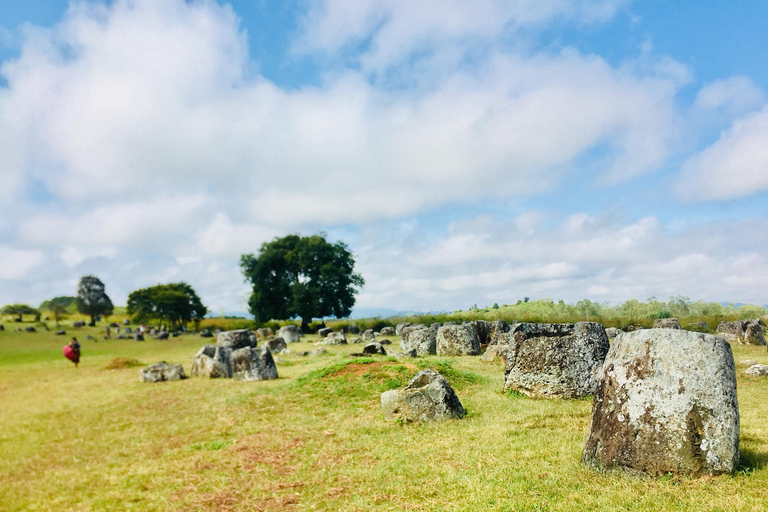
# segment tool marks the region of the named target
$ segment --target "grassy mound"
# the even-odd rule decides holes
[[[112,359],[105,365],[104,370],[115,370],[145,366],[145,364],[138,360],[134,358],[121,357],[117,357]]]

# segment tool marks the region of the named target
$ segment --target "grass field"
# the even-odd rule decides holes
[[[692,479],[673,477],[642,479],[621,474],[599,474],[579,465],[590,417],[591,400],[536,400],[501,394],[503,367],[473,357],[439,358],[396,361],[385,357],[353,361],[347,354],[360,349],[359,345],[326,347],[331,354],[314,358],[278,355],[280,380],[264,382],[195,379],[149,385],[138,382],[138,368],[104,369],[116,357],[134,358],[148,365],[161,360],[183,364],[189,374],[193,354],[208,341],[193,334],[164,341],[82,341],[96,330],[69,331],[83,342],[83,361],[77,370],[60,353],[69,337],[15,332],[13,323],[0,336],[0,510],[109,511],[411,510],[556,511],[589,510],[762,511],[768,508],[768,378],[745,378],[743,360],[768,363],[766,348],[733,346],[738,367],[742,457],[741,469],[732,476]],[[403,425],[385,422],[379,408],[379,394],[402,384],[423,367],[436,368],[449,378],[469,414],[465,419],[437,425]],[[289,347],[294,352],[313,349],[316,335]]]

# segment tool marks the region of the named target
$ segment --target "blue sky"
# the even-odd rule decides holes
[[[263,241],[291,232],[324,232],[350,243],[367,284],[359,295],[359,307],[425,311],[512,302],[523,296],[610,301],[676,295],[719,301],[768,303],[768,243],[763,233],[768,215],[768,36],[762,23],[768,16],[766,2],[680,2],[612,0],[433,2],[309,0],[300,2],[143,0],[103,2],[11,1],[0,4],[0,168],[8,199],[0,207],[0,303],[40,300],[72,292],[81,274],[96,273],[119,304],[133,288],[175,280],[189,281],[214,311],[243,311],[247,289],[237,267],[240,253],[257,251]]]

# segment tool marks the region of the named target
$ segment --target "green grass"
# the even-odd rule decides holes
[[[738,365],[742,455],[741,469],[730,477],[687,479],[670,476],[651,480],[591,471],[578,463],[590,420],[591,401],[531,399],[501,392],[503,368],[474,357],[434,357],[398,361],[387,357],[349,358],[360,346],[328,346],[329,356],[277,355],[280,380],[264,382],[195,379],[155,384],[140,384],[136,366],[104,371],[110,360],[121,357],[149,364],[162,360],[183,364],[188,374],[194,352],[209,341],[192,335],[161,341],[86,341],[86,335],[97,331],[86,328],[79,331],[83,356],[78,369],[60,355],[67,338],[45,333],[0,332],[0,510],[102,511],[121,510],[152,511],[340,510],[517,511],[623,510],[632,511],[756,511],[768,509],[768,379],[743,377],[744,365]],[[402,425],[384,421],[378,402],[381,391],[406,384],[415,373],[428,366],[446,375],[470,414],[465,419],[437,425]],[[766,348],[733,346],[737,363],[747,359],[768,363]],[[315,336],[289,348],[295,352],[314,349]]]

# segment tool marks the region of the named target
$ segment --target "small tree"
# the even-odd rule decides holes
[[[172,331],[190,321],[195,323],[196,328],[207,312],[207,308],[202,303],[199,297],[191,286],[184,282],[153,286],[135,291],[129,294],[127,307],[128,313],[138,322],[157,320],[167,321]]]
[[[37,319],[40,314],[38,310],[26,304],[13,304],[4,306],[0,311],[0,313],[7,315],[12,315],[16,316],[15,322],[23,322],[23,315],[35,315]]]
[[[72,296],[60,296],[43,302],[40,306],[39,310],[48,310],[53,314],[57,326],[59,325],[59,321],[68,313],[72,307],[76,307],[77,298]]]
[[[344,242],[328,243],[322,234],[306,237],[290,235],[263,244],[257,256],[246,254],[241,257],[241,270],[253,287],[249,302],[249,309],[258,322],[298,317],[302,318],[302,329],[306,330],[313,319],[327,316],[348,317],[355,302],[356,287],[363,287],[364,279],[354,272],[354,258]]]
[[[111,300],[105,292],[105,286],[101,280],[94,276],[89,275],[81,278],[78,288],[77,295],[77,309],[80,313],[91,317],[90,325],[94,326],[96,322],[96,316],[108,316],[112,314],[113,310],[113,305]]]

